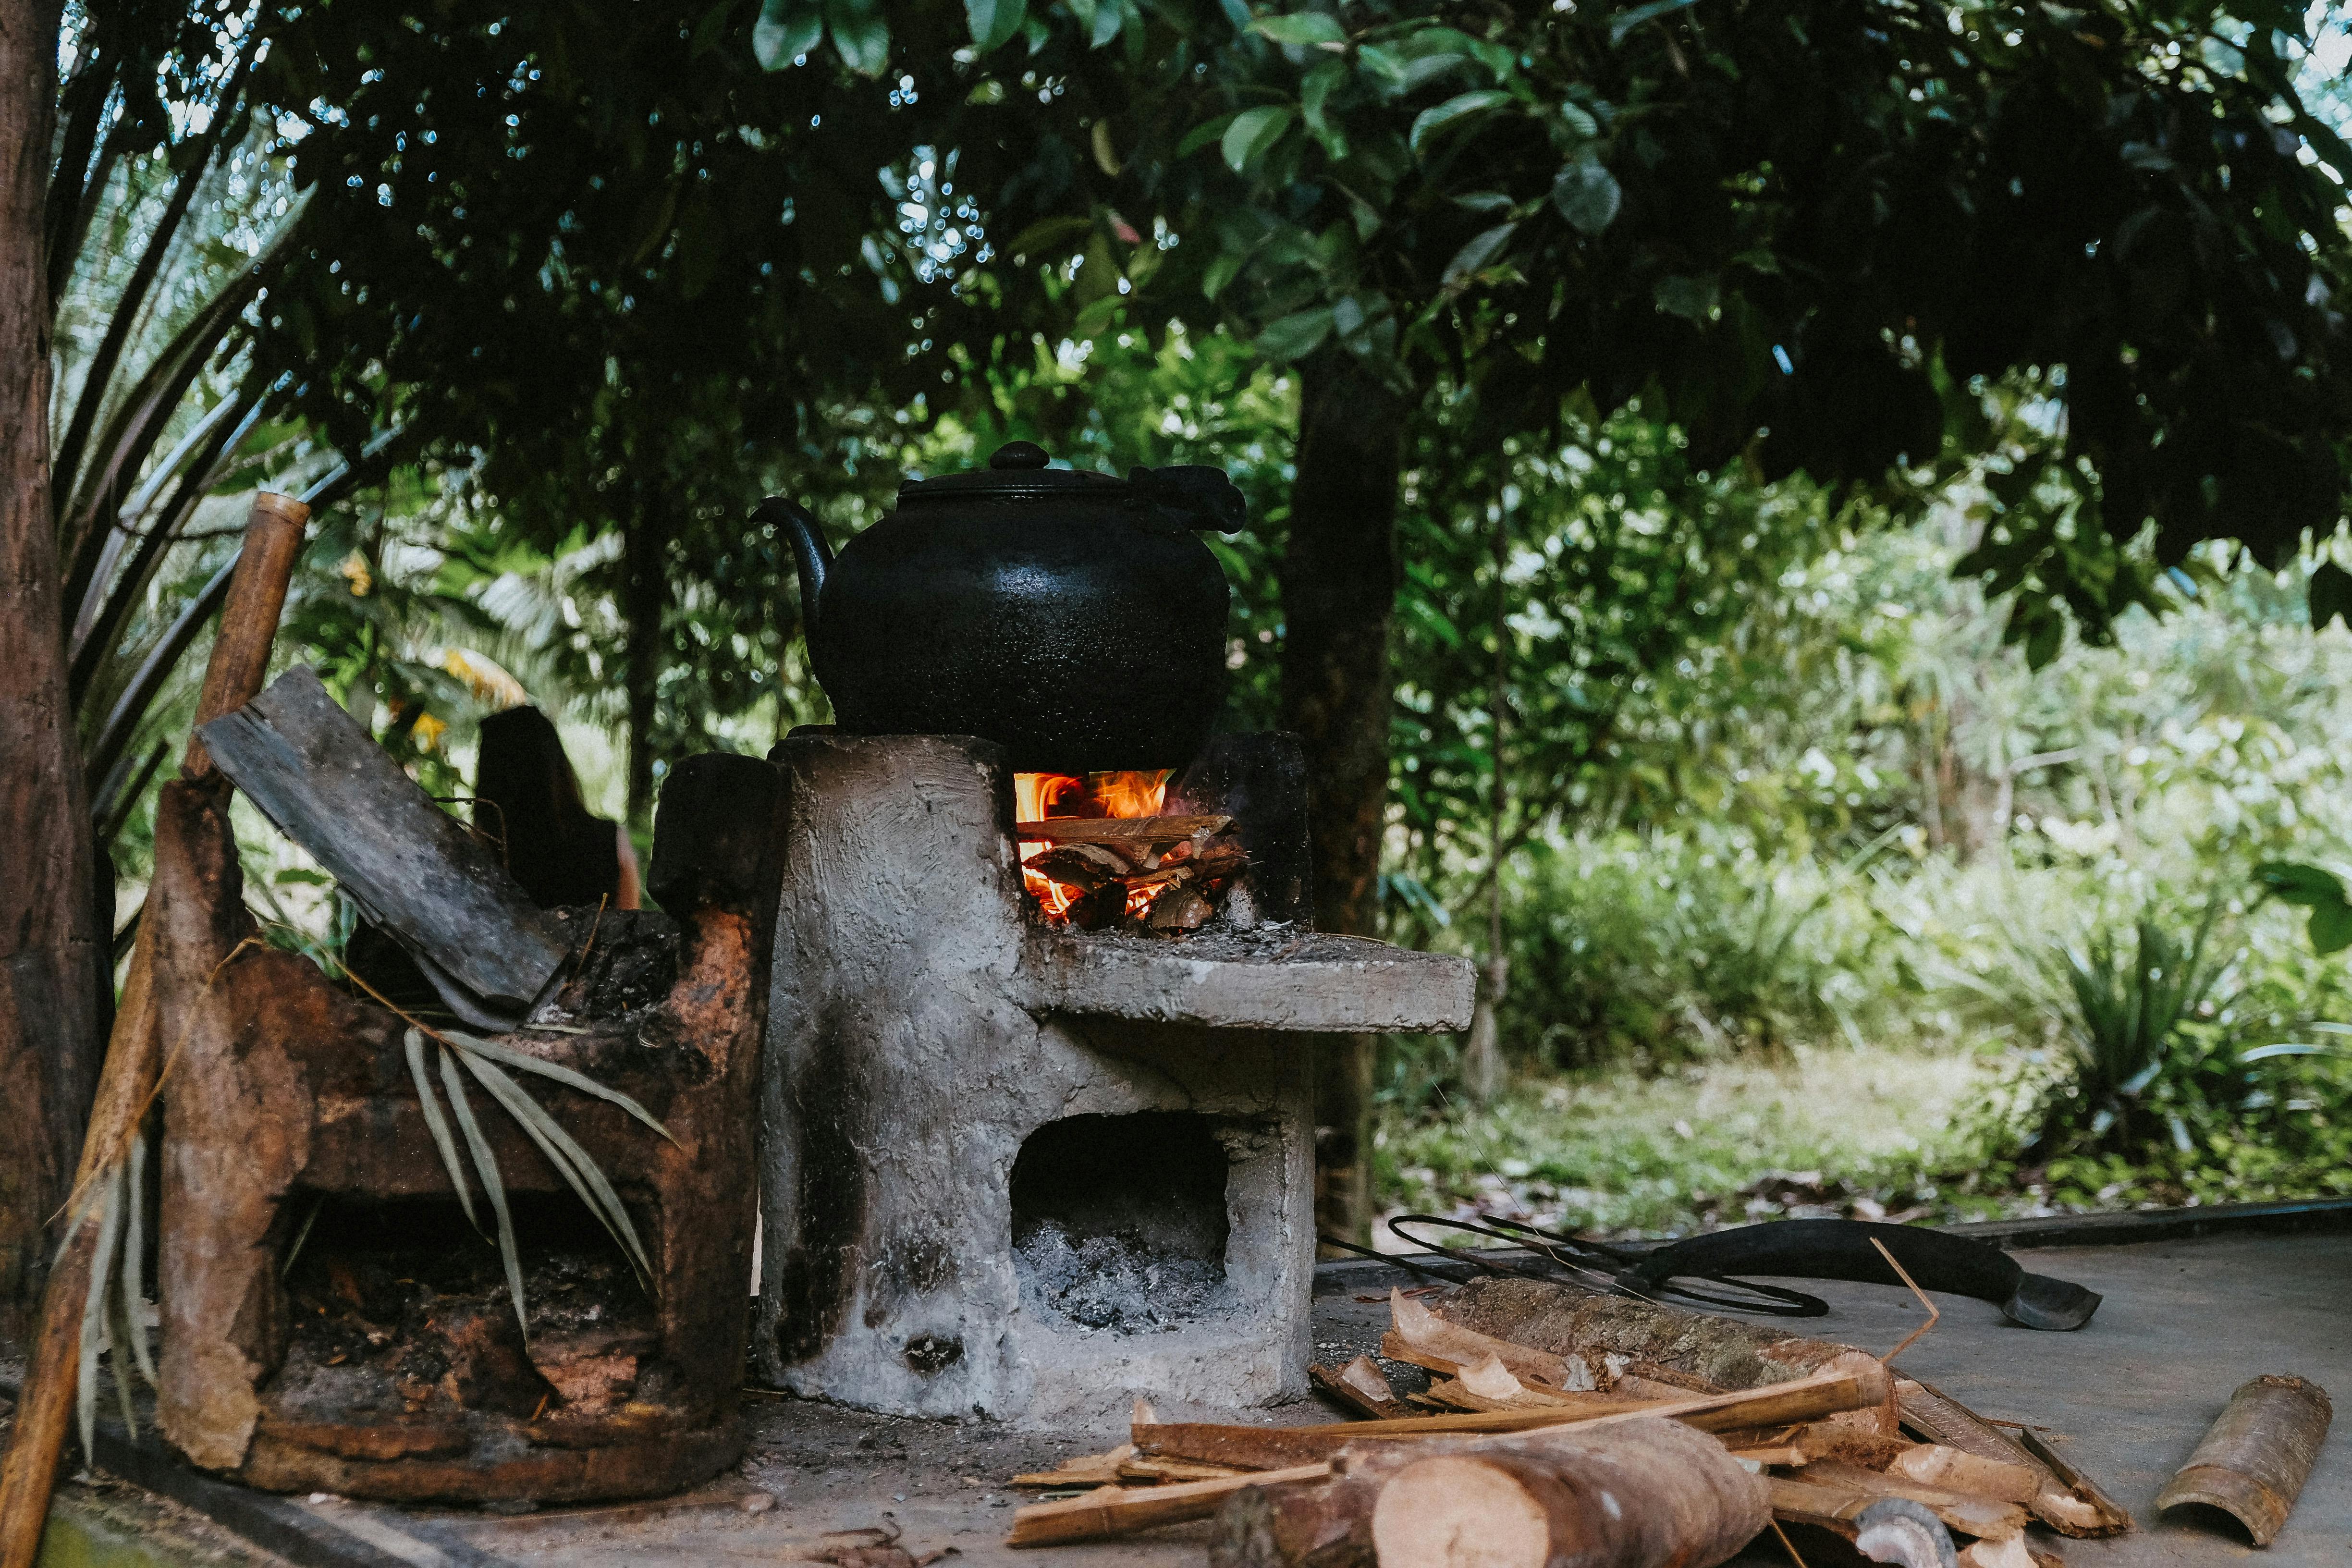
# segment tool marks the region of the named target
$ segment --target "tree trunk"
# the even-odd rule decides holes
[[[1286,631],[1282,668],[1282,722],[1302,736],[1307,767],[1317,925],[1326,931],[1370,935],[1377,926],[1379,867],[1389,775],[1389,731],[1393,686],[1388,641],[1400,574],[1395,533],[1405,403],[1348,355],[1334,349],[1305,365],[1288,550],[1281,578]],[[1332,1234],[1358,1238],[1369,1231],[1372,1037],[1343,1036],[1326,1038],[1318,1063],[1318,1223]]]
[[[624,603],[627,624],[625,683],[628,711],[627,811],[630,821],[641,822],[650,818],[655,793],[653,730],[664,644],[663,617],[671,597],[666,571],[668,518],[663,499],[657,494],[644,498],[625,531]]]
[[[0,1145],[0,1334],[18,1336],[38,1298],[46,1220],[62,1201],[77,1156],[101,1050],[100,1022],[109,933],[98,928],[95,856],[77,734],[67,693],[61,600],[48,472],[49,345],[45,225],[59,11],[52,0],[0,0],[0,1101],[18,1121]]]

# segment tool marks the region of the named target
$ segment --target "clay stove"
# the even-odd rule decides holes
[[[1050,923],[1024,884],[1012,777],[997,747],[971,738],[799,732],[771,754],[784,774],[783,855],[762,1109],[764,1254],[755,1355],[770,1380],[804,1394],[906,1415],[985,1417],[1065,1432],[1116,1424],[1136,1394],[1234,1407],[1265,1404],[1304,1390],[1314,1237],[1310,1036],[1320,1032],[1458,1031],[1469,1022],[1475,982],[1468,962],[1313,931],[1307,906],[1304,795],[1295,738],[1223,737],[1171,786],[1171,809],[1227,814],[1250,862],[1244,897],[1226,896],[1227,917],[1179,937]]]

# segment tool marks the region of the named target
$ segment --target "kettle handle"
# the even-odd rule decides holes
[[[1223,468],[1203,465],[1180,465],[1155,468],[1137,467],[1129,470],[1129,482],[1135,500],[1180,527],[1236,534],[1248,527],[1247,500]]]
[[[817,625],[824,587],[834,561],[834,553],[819,523],[805,509],[785,497],[768,497],[753,510],[752,522],[777,526],[783,531],[793,552],[801,591],[801,613],[804,631],[813,635]]]

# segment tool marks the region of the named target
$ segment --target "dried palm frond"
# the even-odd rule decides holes
[[[480,1229],[466,1171],[469,1163],[487,1197],[497,1224],[497,1239],[519,1322],[527,1333],[527,1311],[520,1265],[506,1190],[493,1151],[474,1113],[465,1084],[468,1074],[509,1113],[622,1248],[644,1289],[652,1289],[652,1267],[642,1240],[611,1182],[591,1156],[506,1068],[535,1074],[613,1103],[675,1144],[667,1128],[636,1100],[572,1069],[459,1031],[435,1031],[442,1086],[449,1100],[446,1119],[426,1069],[425,1029],[412,1026],[403,1039],[427,1128],[469,1222]],[[449,1124],[454,1120],[468,1157],[462,1161]]]

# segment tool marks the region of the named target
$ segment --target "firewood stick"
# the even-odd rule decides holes
[[[1221,832],[1233,822],[1229,816],[1166,816],[1120,818],[1061,817],[1017,823],[1013,835],[1017,842],[1137,842],[1171,846],[1200,835]]]
[[[79,1220],[47,1282],[7,1455],[0,1466],[0,1568],[33,1568],[76,1399],[83,1313],[93,1269],[100,1217],[92,1211]],[[261,686],[310,508],[294,499],[264,491],[254,500],[202,689],[195,722],[200,725],[248,701]],[[141,922],[80,1155],[74,1191],[79,1200],[124,1155],[138,1131],[162,1072],[160,1029],[152,984],[152,936],[162,921],[151,917]],[[182,766],[182,780],[199,783],[216,776],[208,752],[192,735]]]
[[[1592,1416],[1571,1411],[1518,1411],[1329,1424],[1313,1427],[1262,1428],[1137,1421],[1130,1431],[1137,1453],[1238,1465],[1280,1458],[1280,1467],[1227,1479],[1120,1491],[1018,1510],[1008,1545],[1026,1546],[1111,1536],[1212,1514],[1230,1494],[1245,1487],[1318,1479],[1332,1474],[1331,1458],[1358,1443],[1381,1447],[1381,1439],[1468,1438],[1499,1447],[1547,1436],[1543,1429],[1573,1427],[1575,1436],[1608,1433],[1633,1423],[1664,1418],[1708,1433],[1780,1425],[1872,1406],[1886,1395],[1883,1384],[1843,1368],[1790,1383]],[[1300,1462],[1319,1452],[1322,1463]],[[1482,1447],[1473,1440],[1462,1452]]]
[[[2311,1471],[2332,1421],[2332,1405],[2324,1389],[2304,1378],[2266,1374],[2242,1384],[2196,1449],[2156,1499],[2158,1511],[2194,1502],[2227,1511],[2245,1527],[2255,1547],[2267,1547],[2284,1526]]]
[[[1783,1426],[1876,1405],[1884,1388],[1859,1372],[1843,1369],[1764,1387],[1667,1403],[1608,1401],[1544,1409],[1466,1413],[1289,1427],[1264,1427],[1200,1424],[1137,1424],[1129,1434],[1139,1454],[1237,1465],[1289,1466],[1328,1456],[1349,1444],[1371,1439],[1450,1437],[1517,1433],[1573,1425],[1581,1429],[1600,1429],[1656,1415],[1711,1433]]]
[[[1233,1492],[1250,1487],[1324,1479],[1331,1473],[1328,1462],[1207,1480],[1143,1488],[1108,1488],[1076,1498],[1017,1509],[1006,1544],[1014,1547],[1040,1546],[1124,1535],[1147,1528],[1210,1517]]]

